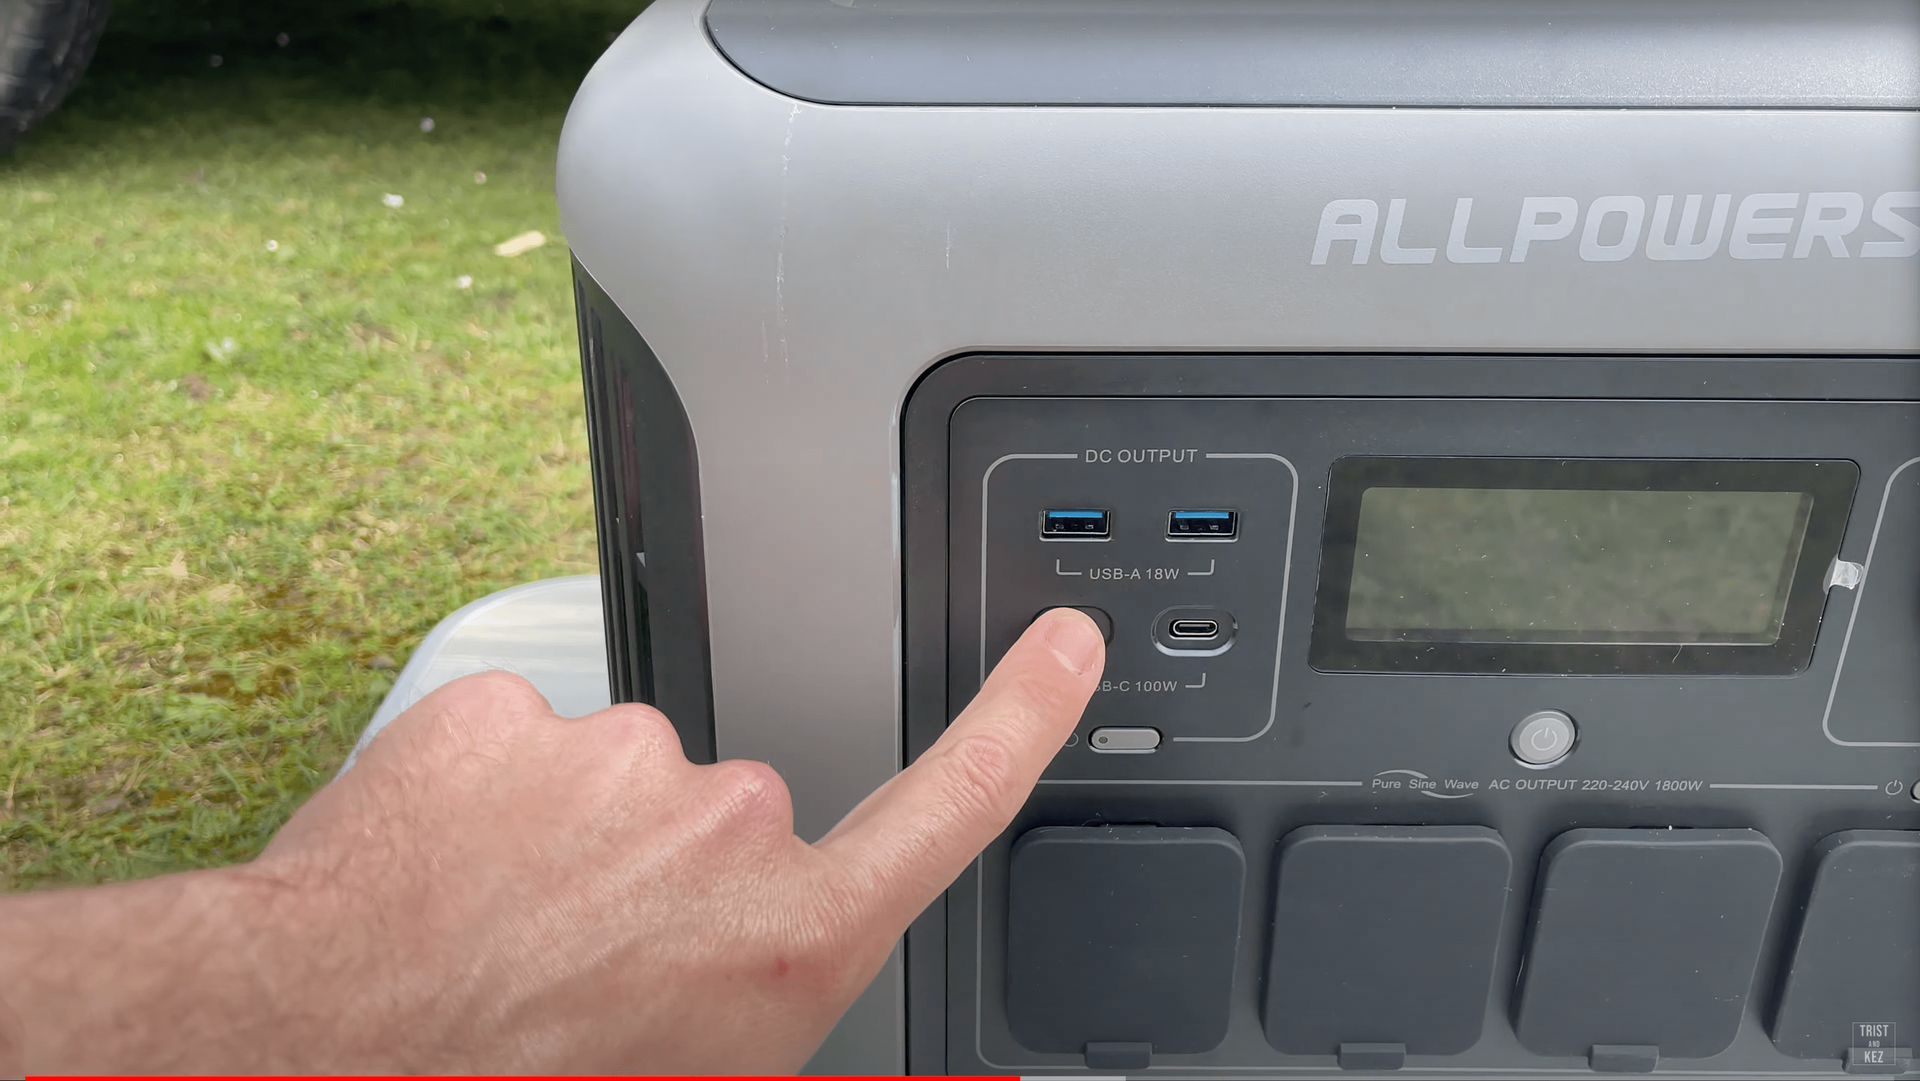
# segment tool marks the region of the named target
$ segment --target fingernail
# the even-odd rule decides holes
[[[1075,618],[1064,614],[1050,615],[1043,639],[1064,665],[1076,675],[1083,675],[1100,662],[1104,644],[1100,633],[1088,617]]]

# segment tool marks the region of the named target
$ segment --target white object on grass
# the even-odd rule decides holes
[[[390,193],[384,195],[382,200],[385,205],[391,208],[400,208],[404,203],[404,199],[401,195]]]
[[[583,575],[542,580],[514,587],[474,601],[440,622],[414,651],[341,769],[349,769],[355,758],[392,719],[432,691],[461,676],[498,668],[527,678],[561,716],[581,716],[608,707],[610,700],[599,575]]]

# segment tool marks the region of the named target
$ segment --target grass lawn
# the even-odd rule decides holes
[[[414,646],[439,618],[486,592],[535,578],[594,570],[592,519],[567,260],[552,199],[552,157],[567,101],[591,61],[641,4],[599,0],[262,3],[121,0],[93,69],[64,107],[0,164],[0,889],[117,879],[247,859],[341,760]],[[494,255],[493,244],[537,228],[550,243],[513,259]]]

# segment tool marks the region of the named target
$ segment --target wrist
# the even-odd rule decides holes
[[[20,1017],[27,1072],[212,1072],[247,1069],[247,1041],[255,1012],[244,1007],[260,1000],[259,931],[265,925],[257,882],[228,870],[213,869],[83,890],[59,890],[13,897],[0,902],[0,968],[8,982],[8,1000]]]
[[[449,1020],[458,1020],[461,995],[437,961],[431,938],[420,930],[437,922],[430,910],[398,911],[386,905],[376,871],[351,859],[316,861],[281,853],[209,874],[207,909],[226,915],[237,968],[229,974],[233,987],[252,996],[247,1012],[273,1018],[254,1041],[256,1058],[232,1072],[330,1074],[464,1072],[471,1067],[443,1059],[446,1047],[463,1042],[452,1038]]]
[[[209,1064],[225,1071],[257,1073],[375,1073],[406,1072],[390,1034],[413,1012],[393,989],[375,986],[392,967],[376,932],[382,923],[378,913],[356,911],[362,899],[327,875],[284,866],[280,861],[260,861],[214,871],[196,887],[205,891],[205,911],[219,914],[228,928],[221,937],[230,951],[227,964],[216,978],[242,1000],[234,1003],[236,1015],[259,1021],[259,1031],[246,1038],[250,1047]]]

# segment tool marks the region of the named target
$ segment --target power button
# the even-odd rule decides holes
[[[1527,715],[1513,730],[1509,741],[1512,752],[1521,763],[1534,768],[1545,768],[1558,763],[1570,754],[1576,742],[1577,730],[1574,721],[1565,713],[1555,710],[1546,710]]]

